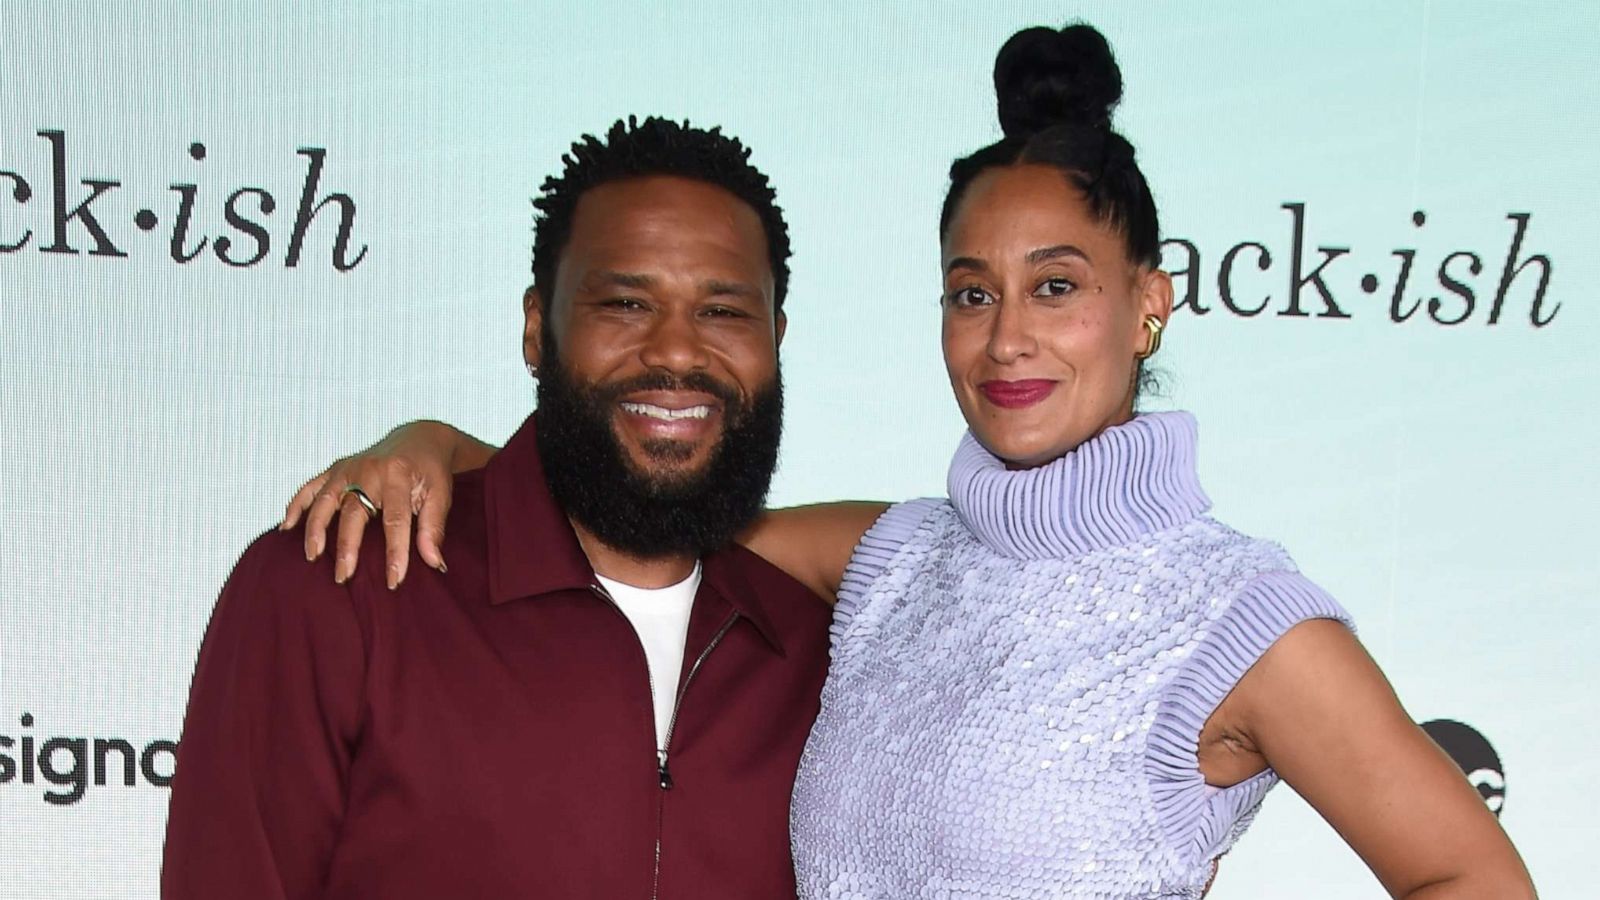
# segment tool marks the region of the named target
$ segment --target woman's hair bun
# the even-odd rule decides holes
[[[1121,73],[1104,35],[1088,24],[1073,24],[1058,30],[1045,27],[1033,27],[1017,32],[1001,47],[995,63],[994,77],[1000,125],[1007,138],[1025,136],[1056,125],[1110,127],[1111,111],[1123,95]]]

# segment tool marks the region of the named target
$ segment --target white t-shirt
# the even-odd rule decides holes
[[[698,561],[689,576],[679,583],[662,588],[650,589],[635,587],[595,574],[598,580],[633,626],[643,646],[651,679],[658,750],[664,750],[675,701],[685,650],[687,629],[694,598],[701,581],[701,568]]]

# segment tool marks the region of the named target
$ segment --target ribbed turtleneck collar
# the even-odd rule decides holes
[[[948,472],[948,496],[961,519],[986,546],[1002,556],[1021,559],[1072,558],[1182,524],[1210,509],[1210,502],[1199,484],[1196,468],[1197,425],[1193,417],[1184,411],[1140,415],[1127,423],[1107,429],[1060,458],[1037,468],[1013,471],[982,447],[970,432],[963,437]]]

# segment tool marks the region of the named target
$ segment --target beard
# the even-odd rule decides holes
[[[542,361],[537,389],[536,438],[549,489],[566,514],[607,546],[645,559],[687,554],[698,556],[729,544],[737,532],[754,521],[763,508],[777,461],[782,425],[782,382],[779,374],[746,401],[735,388],[700,372],[681,377],[659,372],[602,384],[581,383],[566,369],[550,339],[542,341]],[[661,472],[640,468],[616,434],[612,422],[622,396],[644,390],[687,390],[704,392],[721,400],[723,428],[705,463],[696,469]],[[695,454],[694,446],[674,440],[649,440],[640,445],[646,457],[656,462],[682,464]]]

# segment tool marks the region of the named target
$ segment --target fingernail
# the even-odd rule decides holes
[[[445,563],[442,558],[441,559],[437,567],[438,571],[442,574],[446,574],[448,571],[447,565]]]
[[[392,591],[396,589],[399,582],[397,565],[392,564],[387,567],[387,588]]]

